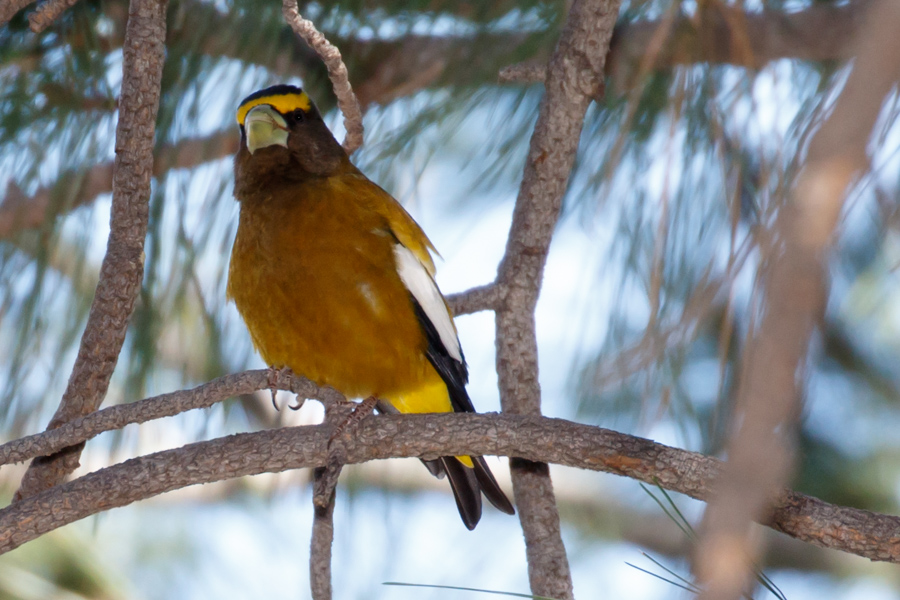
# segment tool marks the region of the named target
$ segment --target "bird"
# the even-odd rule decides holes
[[[435,282],[434,245],[398,201],[361,172],[333,136],[308,94],[297,86],[282,84],[257,91],[241,101],[235,115],[242,139],[234,161],[234,195],[239,205],[238,225],[230,259],[227,292],[247,326],[254,346],[271,369],[287,368],[321,386],[331,386],[348,398],[376,399],[381,412],[420,413],[476,412],[466,389],[468,370],[449,306]],[[448,478],[463,524],[472,531],[482,516],[482,493],[500,512],[515,514],[514,508],[481,456],[447,456],[424,462],[433,475]]]

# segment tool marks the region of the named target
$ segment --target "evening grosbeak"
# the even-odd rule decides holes
[[[286,367],[322,386],[329,385],[349,398],[375,398],[402,413],[475,412],[465,388],[468,370],[449,308],[434,280],[433,246],[420,227],[391,195],[367,178],[350,161],[306,93],[291,85],[277,85],[254,93],[242,101],[236,115],[242,138],[234,163],[235,196],[240,204],[239,224],[230,262],[227,292],[246,323],[255,347],[270,367]],[[425,462],[432,474],[448,476],[463,523],[472,530],[482,515],[481,493],[502,512],[514,514],[513,506],[498,485],[482,457],[459,456]]]

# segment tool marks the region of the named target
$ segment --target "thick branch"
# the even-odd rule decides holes
[[[546,92],[542,100],[514,212],[505,254],[498,271],[497,283],[507,291],[496,313],[496,358],[501,403],[506,413],[540,415],[541,396],[538,375],[538,356],[534,314],[549,246],[573,164],[587,107],[602,87],[604,63],[619,7],[619,0],[575,0],[547,70]],[[547,465],[518,458],[510,462],[515,497],[526,542],[531,590],[534,594],[561,599],[574,597],[565,547],[562,542],[557,508]]]
[[[113,180],[113,198],[109,240],[96,293],[74,367],[60,405],[49,425],[50,429],[96,410],[104,397],[121,348],[143,275],[143,250],[148,221],[148,204],[153,161],[152,151],[164,55],[166,0],[133,0],[130,6],[123,56],[123,78],[116,138],[116,156]],[[80,447],[65,453],[36,462],[27,471],[16,497],[20,499],[55,485],[78,466]]]
[[[808,159],[790,199],[780,213],[775,226],[778,238],[769,258],[771,265],[766,281],[764,312],[760,328],[748,345],[746,367],[740,377],[734,433],[728,448],[729,460],[717,485],[718,493],[704,517],[705,532],[698,549],[697,573],[708,584],[700,599],[738,600],[745,592],[761,550],[759,542],[749,534],[751,521],[764,519],[793,466],[793,436],[802,391],[809,340],[824,311],[827,286],[827,256],[849,184],[868,164],[865,148],[881,111],[882,104],[900,77],[900,5],[894,0],[871,4],[871,12],[855,43],[855,65],[832,113],[811,142]]]
[[[551,462],[578,468],[614,473],[651,483],[657,481],[665,488],[702,500],[708,499],[721,463],[716,459],[601,428],[541,417],[488,414],[434,414],[368,417],[360,422],[351,442],[338,438],[349,464],[409,455],[426,458],[462,454],[510,455],[541,463]],[[0,552],[6,552],[53,529],[96,513],[187,486],[260,473],[319,466],[327,460],[331,426],[319,425],[235,435],[144,456],[87,475],[0,509]],[[837,506],[787,490],[778,502],[771,526],[792,536],[822,547],[841,550],[876,560],[900,563],[900,518]]]

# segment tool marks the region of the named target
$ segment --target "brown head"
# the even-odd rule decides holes
[[[346,153],[327,128],[318,110],[303,89],[290,85],[277,85],[256,92],[243,100],[236,114],[242,137],[240,148],[235,158],[235,195],[238,200],[245,199],[274,185],[292,184],[310,178],[330,176],[346,168],[350,163]]]

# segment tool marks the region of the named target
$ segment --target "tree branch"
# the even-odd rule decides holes
[[[74,367],[60,405],[49,425],[50,429],[96,410],[104,397],[121,348],[143,275],[143,250],[148,221],[148,205],[153,159],[152,151],[165,49],[166,0],[133,0],[130,5],[123,55],[123,76],[117,132],[110,235],[97,289]],[[81,449],[73,448],[61,454],[34,462],[26,473],[15,497],[19,500],[53,486],[77,468]]]
[[[145,399],[134,403],[112,406],[75,419],[60,426],[41,433],[28,436],[0,445],[0,465],[22,462],[33,458],[52,454],[70,446],[82,443],[104,432],[121,429],[127,425],[140,423],[176,415],[189,410],[209,407],[226,399],[271,387],[271,377],[268,369],[241,372],[224,376],[189,390],[182,390]],[[304,399],[322,399],[327,394],[340,394],[328,388],[319,388],[307,379],[293,375],[286,377],[279,375],[276,388],[289,391]]]
[[[78,0],[46,0],[40,4],[35,12],[29,15],[29,22],[31,31],[35,33],[41,33],[64,12],[69,8],[75,4]]]
[[[793,467],[793,436],[800,405],[809,339],[821,320],[826,300],[828,254],[849,184],[868,164],[865,147],[879,116],[884,99],[900,78],[900,4],[893,0],[871,5],[871,11],[855,42],[855,65],[831,114],[811,141],[806,165],[799,176],[789,203],[781,209],[775,228],[777,237],[769,259],[771,266],[766,280],[764,312],[760,328],[746,348],[747,366],[740,376],[733,436],[728,445],[729,460],[717,485],[717,492],[704,517],[704,532],[697,551],[697,576],[707,584],[700,600],[737,600],[745,593],[762,547],[760,541],[750,534],[751,521],[764,519]]]
[[[540,415],[541,396],[538,375],[538,355],[534,315],[547,255],[574,160],[587,107],[602,87],[604,64],[619,7],[619,0],[575,0],[547,70],[546,93],[542,100],[514,212],[504,257],[498,269],[497,283],[507,292],[496,312],[496,359],[501,402],[504,412],[515,414]],[[514,492],[525,539],[531,589],[534,594],[561,599],[573,597],[571,575],[560,531],[559,518],[547,465],[515,457],[510,463]]]
[[[340,51],[319,32],[311,21],[305,19],[299,14],[297,0],[283,0],[283,17],[298,37],[302,39],[319,55],[326,66],[340,110],[344,116],[346,135],[342,145],[348,154],[351,154],[361,146],[363,141],[363,126],[360,105],[351,87],[347,68],[342,59]]]
[[[113,191],[114,162],[96,164],[85,171],[63,173],[52,186],[40,188],[29,197],[19,188],[11,183],[0,203],[0,239],[8,238],[23,230],[40,227],[49,219],[94,201],[97,196]],[[154,178],[161,179],[170,169],[189,169],[233,154],[238,150],[239,138],[232,127],[206,137],[186,138],[175,143],[161,146],[154,154],[152,173]]]
[[[456,316],[489,310],[495,310],[501,302],[505,292],[503,286],[496,283],[492,283],[486,285],[475,287],[465,291],[447,296],[447,300],[452,312]]]
[[[663,487],[704,501],[710,497],[721,463],[713,458],[597,427],[541,417],[491,414],[431,414],[427,415],[380,415],[362,419],[352,438],[338,438],[349,464],[396,457],[433,458],[446,455],[469,454],[518,456],[526,460],[618,474],[649,483],[659,482]],[[136,458],[89,474],[0,509],[0,553],[8,551],[47,532],[90,515],[187,486],[256,474],[325,465],[332,426],[325,424],[234,435]],[[784,491],[777,503],[770,526],[789,535],[821,547],[845,551],[874,560],[900,563],[900,544],[896,543],[900,517],[837,506],[791,491]]]
[[[4,26],[20,11],[35,1],[36,0],[2,0],[2,4],[0,4],[0,26]]]
[[[335,505],[336,488],[332,486],[328,491],[328,495],[323,506],[314,503],[314,514],[310,547],[310,584],[312,599],[317,600],[332,600],[332,574],[331,565],[334,530],[333,518]],[[322,477],[327,477],[326,471],[329,467],[316,467],[314,477],[314,488]]]

